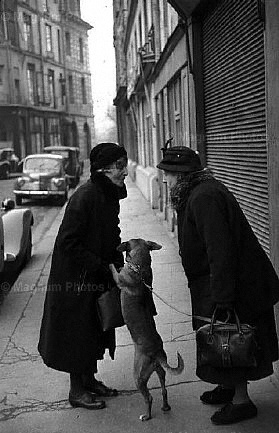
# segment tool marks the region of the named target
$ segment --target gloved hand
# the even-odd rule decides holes
[[[112,276],[111,272],[109,268],[109,263],[103,260],[101,263],[99,270],[99,273],[103,276],[101,277],[108,278]]]
[[[216,303],[217,315],[218,319],[222,321],[223,322],[228,322],[230,319],[232,315],[232,313],[234,309],[234,304],[232,303]]]
[[[115,262],[114,265],[118,273],[119,271],[120,273],[121,269],[125,266],[124,265],[123,263]]]

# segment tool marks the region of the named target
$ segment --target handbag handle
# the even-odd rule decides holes
[[[218,308],[216,307],[214,310],[211,320],[210,326],[209,333],[211,336],[213,333],[213,329],[214,325],[216,322],[216,316]],[[238,333],[241,335],[243,335],[243,333],[241,329],[241,326],[239,318],[234,308],[233,311],[235,317]]]

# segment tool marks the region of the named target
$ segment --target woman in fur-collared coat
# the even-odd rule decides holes
[[[96,310],[96,299],[113,281],[108,265],[113,262],[117,268],[123,265],[123,255],[115,249],[121,242],[119,225],[119,200],[126,197],[125,177],[127,173],[127,155],[124,148],[114,143],[100,143],[90,153],[91,178],[74,193],[69,201],[55,242],[45,301],[38,348],[45,364],[54,369],[70,373],[70,389],[69,400],[72,405],[92,409],[99,409],[105,407],[104,401],[96,401],[92,393],[103,396],[115,396],[117,391],[109,388],[95,379],[94,375],[97,371],[97,360],[101,360],[107,347],[113,360],[115,347],[115,330],[102,332]],[[80,282],[83,282],[83,288],[80,292]]]
[[[197,365],[197,375],[206,382],[218,384],[217,388],[202,395],[201,400],[208,404],[229,403],[211,417],[214,424],[229,424],[256,416],[257,409],[248,396],[247,381],[261,379],[274,373],[272,363],[278,359],[278,341],[276,331],[273,306],[279,299],[279,283],[277,275],[264,251],[258,241],[233,194],[219,181],[215,179],[210,171],[202,168],[200,160],[196,152],[186,147],[174,147],[165,151],[165,155],[158,167],[163,170],[170,190],[171,203],[177,212],[179,248],[191,295],[194,330],[204,324],[193,316],[211,317],[216,306],[220,312],[222,320],[228,310],[236,309],[241,322],[256,326],[259,347],[257,367],[224,369]]]

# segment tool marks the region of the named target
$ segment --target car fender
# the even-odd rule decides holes
[[[24,254],[27,245],[30,229],[34,222],[33,214],[30,209],[13,209],[13,210],[6,212],[2,217],[4,232],[4,255],[9,253],[14,254],[17,259],[22,253]]]
[[[0,272],[2,272],[4,267],[4,231],[3,224],[1,216],[0,217]]]

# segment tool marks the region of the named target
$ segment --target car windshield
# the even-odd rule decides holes
[[[24,168],[24,172],[40,172],[51,173],[55,172],[56,173],[60,171],[61,167],[61,162],[62,161],[51,158],[30,158],[26,160]]]

